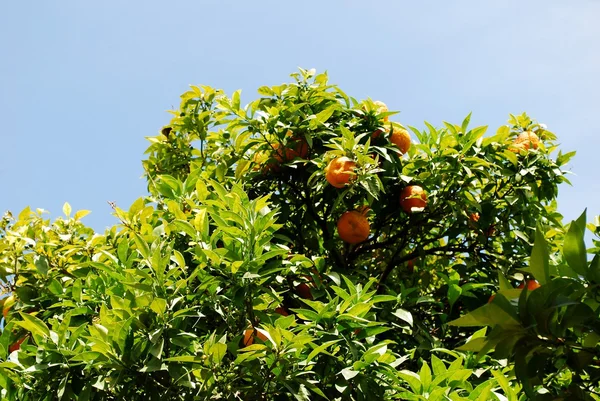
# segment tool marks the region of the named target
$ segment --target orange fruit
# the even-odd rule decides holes
[[[344,241],[351,244],[357,244],[366,240],[370,234],[370,226],[366,216],[367,208],[360,211],[355,210],[344,212],[337,222],[337,228],[340,238]]]
[[[293,143],[293,149],[289,149],[292,151],[288,153],[288,160],[292,160],[297,157],[300,158],[305,159],[308,155],[308,149],[309,151],[308,142],[303,138],[299,138],[301,139],[296,139]]]
[[[278,142],[270,143],[267,150],[260,151],[255,153],[253,159],[255,165],[252,169],[257,170],[262,169],[263,173],[267,173],[270,171],[278,172],[281,164],[291,161],[298,157],[304,159],[308,156],[308,143],[303,137],[299,138],[294,138],[291,130],[285,135],[291,138],[287,142],[285,147],[282,148],[282,144]]]
[[[11,295],[4,299],[3,308],[3,317],[6,319],[16,300],[14,296],[12,295]]]
[[[248,346],[253,344],[254,342],[254,338],[256,337],[262,341],[267,341],[267,337],[265,335],[258,331],[252,328],[249,328],[244,331],[244,335],[243,342],[244,346]]]
[[[374,112],[375,114],[379,114],[384,113],[389,111],[388,107],[387,106],[384,102],[378,101],[373,101],[372,106],[366,103],[363,103],[362,108],[365,112],[369,113],[370,112]],[[387,122],[389,120],[389,116],[385,116],[384,118],[383,116],[383,121]]]
[[[280,167],[277,161],[278,161],[275,156],[275,160],[268,160],[272,157],[270,157],[270,152],[262,151],[258,151],[260,152],[255,153],[253,159],[255,166],[252,168],[256,171],[260,169],[265,174],[271,171],[275,172],[279,171]]]
[[[275,149],[274,158],[280,163],[288,162],[293,160],[296,158],[300,158],[305,159],[308,154],[308,145],[307,141],[303,138],[298,139],[292,138],[287,144],[283,150],[281,149],[281,145],[278,143],[273,144],[273,148]]]
[[[389,110],[386,104],[380,101],[375,101],[373,102],[376,107],[376,110],[377,114],[388,112]],[[389,121],[389,116],[382,117],[385,122]]]
[[[20,349],[21,345],[25,340],[27,337],[28,336],[23,336],[14,343],[9,346],[9,353],[11,353]]]
[[[517,153],[521,150],[538,149],[540,140],[536,134],[530,131],[525,131],[518,136],[513,143],[509,150],[513,151],[513,152]]]
[[[411,140],[410,135],[407,130],[399,126],[391,126],[392,131],[390,137],[390,141],[399,149],[402,154],[406,154],[409,149],[411,145]]]
[[[309,285],[305,283],[302,283],[295,287],[296,292],[300,297],[304,299],[313,300],[313,296]]]
[[[540,287],[542,287],[541,286],[537,280],[528,280],[526,281],[527,289],[530,291],[534,290]],[[524,289],[525,285],[525,282],[521,282],[521,284],[516,288],[520,289]]]
[[[412,208],[422,208],[426,207],[427,203],[427,195],[423,188],[419,186],[415,185],[411,185],[404,188],[401,193],[400,199],[400,203],[403,210],[407,213],[412,213]]]
[[[280,306],[275,309],[275,312],[283,316],[288,316],[289,314],[285,308],[286,307]]]
[[[327,181],[333,186],[337,188],[343,188],[347,184],[353,179],[355,175],[354,170],[356,167],[356,163],[348,157],[339,157],[330,161],[325,170],[325,176]]]

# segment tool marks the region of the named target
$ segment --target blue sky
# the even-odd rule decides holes
[[[115,201],[124,208],[146,191],[140,162],[147,144],[144,137],[154,135],[170,119],[166,111],[178,105],[178,96],[191,84],[207,84],[230,92],[242,88],[244,100],[251,100],[259,86],[285,83],[298,66],[329,71],[330,79],[353,97],[381,99],[392,109],[401,111],[397,121],[422,128],[424,119],[438,126],[443,120],[458,123],[472,110],[474,124],[489,125],[492,131],[506,122],[508,113],[528,112],[557,134],[564,150],[577,150],[572,166],[574,187],[562,186],[559,199],[560,211],[569,219],[577,217],[586,206],[590,217],[600,213],[597,149],[600,145],[597,118],[600,107],[600,26],[595,21],[600,12],[599,1],[400,1],[305,1],[300,3],[276,1],[116,1],[88,2],[69,0],[38,2],[12,0],[0,4],[0,210],[18,211],[28,205],[49,210],[57,217],[66,200],[76,209],[93,210],[85,221],[99,231],[116,222],[106,201]]]

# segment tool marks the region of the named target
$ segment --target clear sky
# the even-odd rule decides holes
[[[244,100],[251,100],[259,86],[285,83],[298,66],[329,71],[330,79],[353,97],[381,99],[392,109],[401,111],[397,121],[422,128],[424,119],[439,126],[443,120],[458,123],[472,110],[474,123],[495,129],[506,122],[508,113],[527,112],[557,133],[565,151],[577,150],[572,166],[574,187],[562,186],[559,199],[560,211],[571,220],[587,206],[589,216],[600,214],[600,174],[598,119],[600,103],[600,2],[596,0],[400,1],[224,1],[172,0],[83,1],[79,0],[41,1],[12,0],[0,2],[0,209],[17,212],[27,205],[49,209],[54,217],[60,215],[63,202],[69,201],[74,209],[93,210],[84,220],[99,231],[116,222],[106,201],[115,201],[124,208],[146,191],[140,163],[147,145],[144,137],[154,135],[170,119],[166,111],[178,105],[178,96],[192,84],[206,84],[230,92],[242,88]]]

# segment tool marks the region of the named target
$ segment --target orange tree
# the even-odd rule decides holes
[[[328,82],[327,75],[301,69],[292,83],[259,88],[260,97],[242,108],[239,90],[229,97],[214,88],[191,86],[169,124],[150,140],[144,167],[150,192],[126,209],[113,205],[118,224],[103,233],[95,233],[81,222],[87,211],[72,212],[66,203],[63,217],[50,222],[41,211],[26,209],[16,216],[6,213],[0,226],[0,276],[12,298],[5,301],[5,323],[0,340],[0,386],[3,400],[111,400],[296,399],[363,400],[382,399],[437,400],[548,399],[595,386],[595,376],[588,372],[585,380],[575,380],[580,368],[567,361],[556,367],[550,361],[532,375],[522,364],[532,362],[519,352],[489,353],[497,343],[480,347],[486,332],[472,327],[498,324],[493,334],[517,327],[504,325],[508,312],[491,322],[477,316],[513,307],[516,290],[525,298],[530,290],[510,289],[526,278],[541,280],[543,290],[550,278],[539,279],[539,270],[528,266],[536,235],[545,237],[543,255],[560,261],[566,231],[555,208],[558,185],[566,180],[563,167],[574,153],[552,155],[556,150],[555,135],[524,114],[510,117],[509,124],[486,136],[486,127],[469,128],[469,116],[459,125],[444,122],[438,129],[427,123],[425,130],[402,126],[382,102],[358,101]],[[567,326],[574,348],[598,330],[588,322],[584,329]],[[596,304],[590,306],[592,323],[597,324]],[[583,280],[583,276],[571,273],[569,280]],[[555,268],[553,277],[566,274]],[[599,361],[594,350],[589,361]]]

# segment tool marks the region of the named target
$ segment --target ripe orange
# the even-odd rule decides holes
[[[270,158],[269,153],[265,151],[260,151],[255,153],[253,159],[254,164],[253,170],[257,171],[260,170],[265,174],[271,171],[278,171],[279,167],[276,161],[272,160],[267,163]]]
[[[537,280],[528,280],[526,281],[527,285],[527,289],[530,291],[534,290],[540,287],[542,287],[541,286]],[[520,289],[524,289],[525,285],[525,282],[521,282],[521,284],[516,288]]]
[[[308,145],[307,141],[303,138],[298,139],[296,138],[292,138],[288,142],[282,151],[281,146],[278,142],[272,146],[275,150],[274,157],[279,163],[283,163],[291,161],[296,158],[300,158],[305,159],[308,154]]]
[[[351,210],[353,211],[348,211],[342,214],[337,223],[337,228],[340,238],[344,241],[351,244],[357,244],[363,242],[369,237],[370,231],[370,226],[366,214],[369,208],[364,208],[363,211]]]
[[[384,103],[380,101],[375,101],[373,102],[376,107],[376,111],[378,115],[379,114],[384,113],[389,111],[387,105]],[[389,116],[382,117],[385,122],[389,121]]]
[[[353,179],[355,175],[354,170],[357,164],[348,157],[339,157],[330,161],[325,170],[325,176],[327,181],[333,186],[337,188],[343,188],[347,184]]]
[[[415,185],[411,185],[404,188],[401,193],[400,199],[400,203],[403,210],[407,213],[412,213],[413,208],[422,208],[426,207],[427,203],[427,195],[423,188],[419,186]]]
[[[378,101],[372,101],[373,105],[372,106],[367,104],[368,103],[363,103],[362,108],[364,111],[369,112],[374,112],[375,114],[379,114],[384,113],[389,111],[387,106],[384,102]],[[389,116],[385,116],[384,118],[383,116],[383,121],[387,122],[389,120]]]
[[[305,283],[302,283],[295,287],[296,292],[300,297],[304,299],[313,300],[313,296],[309,285]]]
[[[385,131],[381,129],[377,129],[371,135],[371,137],[372,139],[376,139],[380,137],[380,135]]]
[[[538,149],[540,140],[536,134],[530,131],[525,131],[518,136],[513,143],[509,150],[513,151],[513,152],[517,153],[521,150]]]
[[[410,135],[407,130],[399,126],[392,126],[391,128],[392,130],[390,138],[390,142],[397,146],[402,154],[406,154],[409,149],[411,145],[411,140]]]
[[[414,265],[416,260],[414,259],[412,259],[407,262],[407,269],[409,273],[413,273],[414,271]]]
[[[23,336],[14,343],[9,346],[9,353],[11,353],[20,349],[21,345],[25,340],[27,337],[28,336]]]
[[[249,328],[244,331],[244,335],[243,342],[244,346],[248,346],[253,344],[254,342],[254,337],[256,337],[262,341],[267,341],[267,337],[265,335],[258,331],[252,328]]]
[[[291,161],[298,157],[304,159],[308,156],[308,143],[303,137],[299,138],[294,137],[291,130],[285,135],[289,138],[284,148],[280,142],[269,143],[268,149],[254,153],[253,160],[255,165],[252,169],[257,170],[262,169],[263,174],[271,171],[278,172],[281,164]]]
[[[14,296],[12,295],[11,295],[6,298],[5,299],[3,305],[3,317],[6,319],[10,310],[12,309],[16,300]]]
[[[275,309],[275,312],[283,316],[288,316],[289,314],[285,308],[286,307],[280,306]]]

